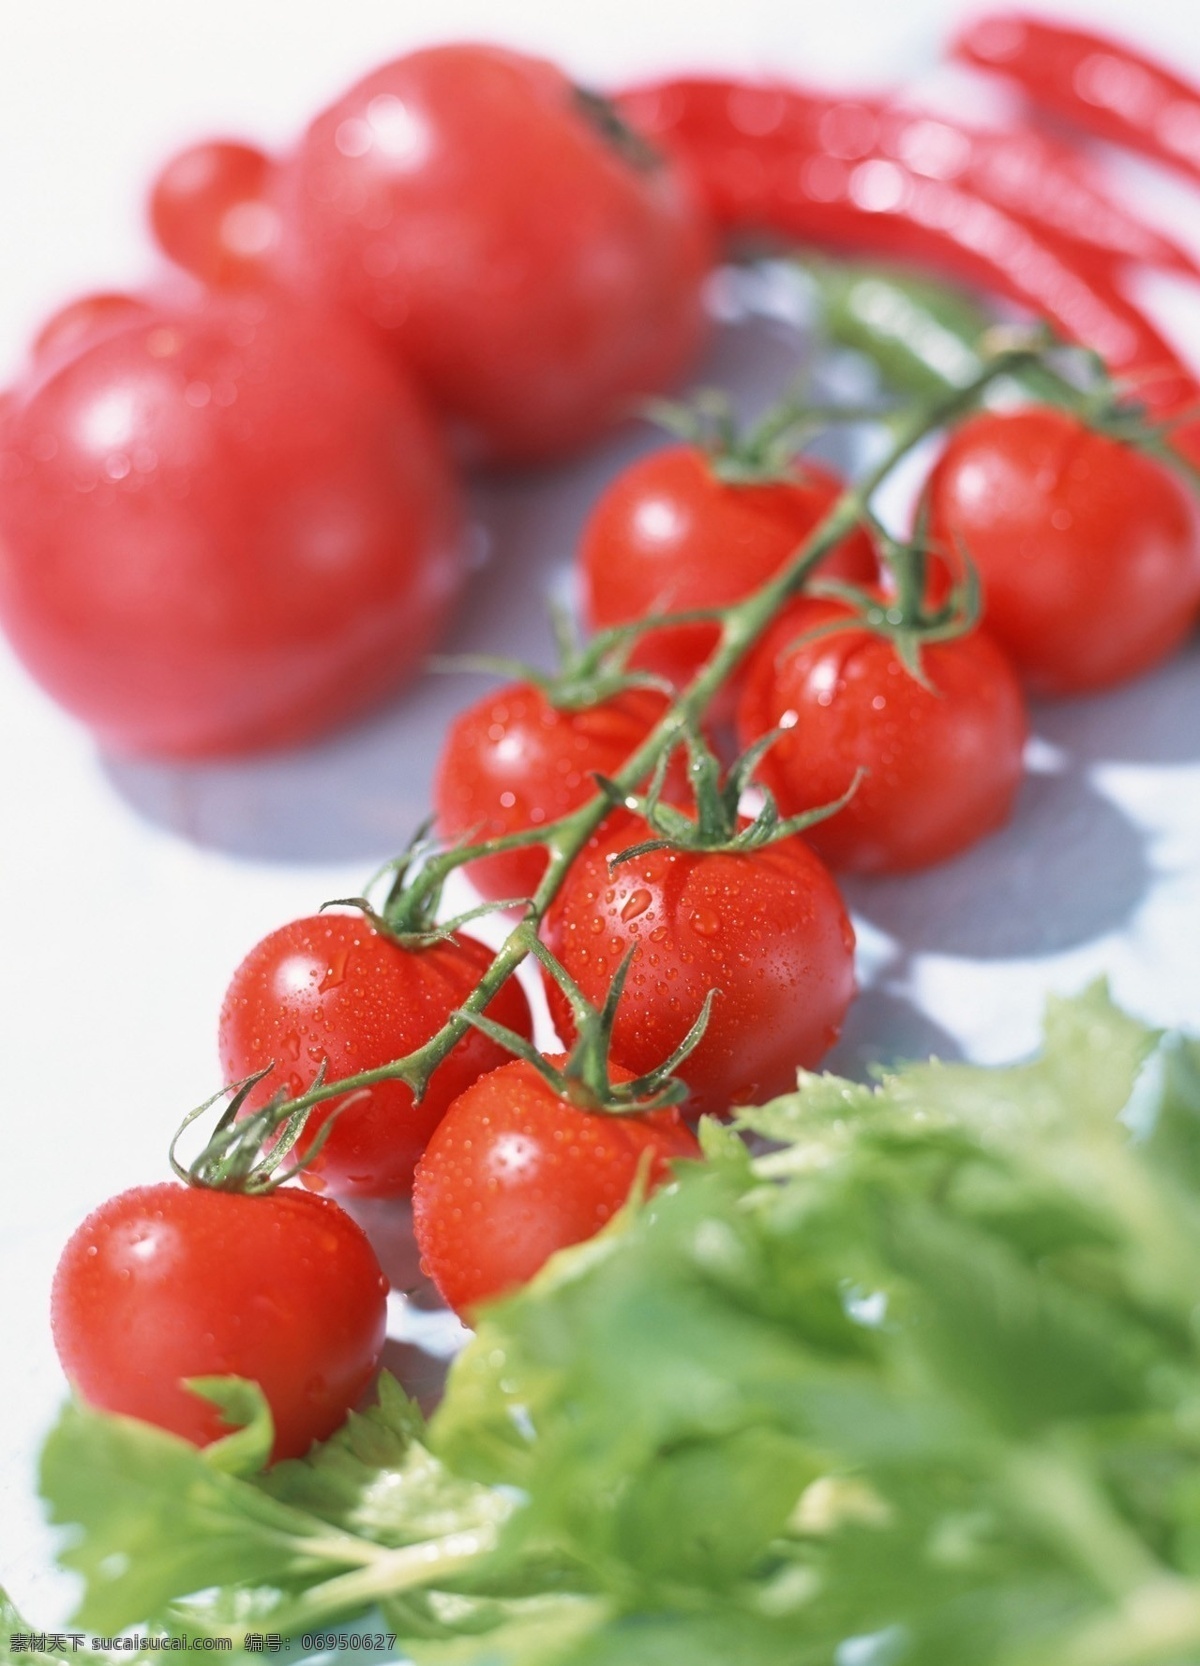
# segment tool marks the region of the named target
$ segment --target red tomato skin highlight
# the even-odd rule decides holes
[[[581,550],[584,605],[590,624],[597,629],[644,618],[651,614],[731,604],[756,590],[788,562],[846,489],[834,473],[807,458],[797,464],[795,480],[756,485],[729,485],[716,478],[704,453],[688,444],[658,450],[630,466],[605,490],[588,519]],[[716,647],[718,627],[701,623],[657,631],[640,638],[629,663],[664,675],[676,688],[688,683]],[[871,583],[878,575],[877,555],[865,530],[859,529],[834,548],[819,569],[822,576]]]
[[[153,309],[145,300],[122,292],[94,292],[79,297],[61,307],[42,324],[32,342],[31,357],[39,373],[44,373],[52,366],[69,361],[86,346],[106,335],[149,321],[153,318]]]
[[[859,767],[866,772],[849,804],[802,835],[832,868],[869,873],[903,872],[950,858],[1008,821],[1021,783],[1028,726],[1020,684],[1006,658],[983,631],[922,649],[922,671],[937,693],[924,689],[904,667],[891,643],[879,634],[854,626],[796,647],[800,636],[851,612],[840,602],[803,598],[780,616],[749,657],[738,716],[739,744],[744,748],[777,726],[784,730],[762,759],[755,773],[787,816],[835,801],[849,788]]]
[[[405,949],[357,915],[328,913],[294,921],[261,940],[234,973],[221,1009],[218,1039],[225,1080],[235,1082],[272,1063],[274,1067],[247,1097],[246,1109],[256,1109],[282,1088],[294,1097],[311,1086],[323,1059],[331,1081],[390,1063],[426,1042],[465,1001],[492,961],[492,951],[464,932],[417,950]],[[340,1196],[385,1197],[408,1195],[416,1162],[447,1106],[471,1083],[511,1055],[475,1029],[469,1030],[435,1071],[419,1104],[403,1081],[385,1081],[358,1091],[338,1117],[322,1149],[301,1177],[305,1185]],[[510,978],[486,1009],[488,1016],[529,1039],[532,1017],[521,985]],[[295,1149],[302,1156],[340,1101],[333,1100],[315,1108]]]
[[[595,772],[612,776],[644,740],[669,706],[666,695],[654,689],[628,689],[594,706],[577,710],[557,709],[536,686],[517,683],[493,691],[458,716],[447,732],[434,789],[440,834],[449,841],[466,838],[478,842],[552,822],[596,796]],[[464,868],[479,893],[490,900],[531,896],[545,871],[548,855],[537,845],[476,860]]]
[[[985,626],[1009,657],[1031,692],[1048,697],[1098,691],[1133,677],[1169,657],[1191,631],[1200,597],[1200,535],[1196,512],[1184,488],[1155,460],[1085,427],[1069,413],[1041,407],[975,416],[955,431],[930,478],[931,537],[950,550],[960,541],[978,569],[984,594]]]
[[[600,1006],[626,952],[636,949],[613,1030],[612,1057],[636,1074],[653,1070],[669,1056],[698,1017],[709,989],[719,989],[704,1037],[675,1072],[690,1088],[685,1114],[725,1114],[737,1104],[758,1103],[794,1087],[797,1068],[813,1068],[836,1041],[855,989],[853,931],[837,886],[821,860],[801,840],[791,837],[752,853],[658,850],[608,869],[608,858],[652,836],[641,819],[622,811],[602,824],[573,864],[543,923],[542,937],[594,1004]],[[564,1040],[574,1035],[569,1007],[556,983],[544,978],[553,1021]]]
[[[187,147],[168,160],[153,182],[147,207],[151,230],[161,249],[181,267],[209,285],[223,287],[259,281],[268,272],[276,255],[281,231],[279,210],[272,201],[274,165],[264,151],[240,141],[209,139]]]
[[[373,1378],[385,1337],[387,1286],[366,1236],[337,1205],[290,1188],[259,1197],[167,1183],[138,1187],[109,1200],[87,1217],[68,1242],[54,1276],[51,1313],[54,1341],[64,1370],[85,1402],[105,1410],[142,1419],[202,1446],[230,1432],[213,1405],[183,1387],[184,1378],[232,1374],[260,1383],[276,1422],[273,1458],[297,1457],[336,1429]]]
[[[448,1303],[461,1315],[528,1282],[557,1250],[593,1237],[627,1201],[646,1152],[651,1154],[645,1180],[653,1189],[668,1179],[671,1159],[699,1159],[700,1145],[673,1108],[630,1117],[585,1112],[563,1100],[528,1061],[512,1060],[474,1083],[448,1110],[418,1167],[413,1196],[414,1226],[424,1268]],[[614,1065],[609,1072],[614,1083],[630,1080],[630,1073]]]
[[[417,397],[347,324],[277,293],[209,297],[192,310],[161,305],[18,387],[0,442],[0,619],[29,670],[57,700],[92,728],[104,749],[168,757],[230,754],[305,740],[377,701],[417,671],[456,598],[463,571],[459,498],[442,442]]]
[[[283,174],[282,199],[293,237],[285,260],[300,279],[366,321],[416,374],[457,428],[465,450],[499,460],[532,461],[567,454],[628,414],[636,397],[669,386],[686,370],[705,332],[702,286],[714,258],[710,230],[689,178],[667,159],[633,163],[586,117],[572,83],[550,63],[501,48],[459,43],[418,51],[372,72],[315,119]]]

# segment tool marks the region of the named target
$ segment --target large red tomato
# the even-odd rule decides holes
[[[258,1382],[270,1406],[275,1426],[274,1458],[297,1457],[335,1430],[371,1381],[386,1335],[386,1283],[364,1232],[335,1204],[289,1188],[258,1197],[164,1182],[123,1192],[93,1211],[68,1241],[54,1277],[51,1314],[55,1345],[64,1369],[81,1396],[96,1407],[151,1422],[201,1446],[229,1432],[214,1404],[187,1389],[186,1378],[233,1375]]]
[[[612,1057],[638,1075],[655,1069],[674,1051],[700,1014],[709,990],[719,990],[703,1039],[675,1072],[691,1089],[685,1110],[720,1114],[739,1104],[757,1103],[794,1087],[797,1068],[815,1066],[833,1044],[855,989],[853,932],[837,886],[819,858],[797,837],[788,838],[753,852],[733,853],[660,849],[609,868],[609,859],[651,836],[644,820],[621,811],[602,824],[573,864],[543,924],[543,938],[594,1006],[602,1006],[614,975],[630,948],[635,951],[613,1029]],[[557,983],[545,978],[551,1011],[561,1037],[575,1034],[569,1006]]]
[[[226,1079],[232,1083],[273,1065],[245,1102],[249,1111],[283,1089],[293,1098],[311,1086],[322,1062],[331,1081],[389,1064],[425,1043],[467,999],[491,963],[491,950],[465,933],[410,950],[379,931],[360,915],[327,913],[294,921],[265,937],[238,967],[228,988],[220,1015],[219,1046]],[[343,1196],[387,1197],[408,1193],[415,1164],[448,1104],[477,1078],[511,1056],[479,1031],[470,1028],[434,1073],[420,1102],[401,1080],[383,1081],[348,1096],[321,1150],[302,1176],[307,1184]],[[489,1017],[527,1038],[532,1034],[529,1007],[520,985],[510,978],[486,1009]],[[303,1155],[341,1101],[333,1099],[313,1110],[296,1150]]]
[[[0,617],[21,657],[40,682],[114,750],[171,756],[227,753],[303,740],[375,701],[414,672],[442,626],[459,585],[462,567],[456,490],[441,443],[416,395],[347,323],[279,294],[252,293],[182,308],[148,303],[121,316],[90,302],[76,322],[84,335],[65,363],[52,341],[14,399],[0,443]]]
[[[978,414],[956,430],[930,479],[931,533],[949,551],[961,544],[977,568],[983,585],[986,627],[1006,652],[1032,691],[1050,696],[1094,691],[1132,677],[1158,663],[1181,643],[1192,627],[1200,597],[1200,534],[1195,510],[1183,486],[1159,463],[1130,446],[1093,431],[1068,412],[1049,408]]]
[[[698,197],[677,168],[624,128],[607,105],[582,92],[549,63],[494,46],[448,45],[415,52],[368,75],[314,121],[284,172],[281,188],[293,239],[291,261],[303,278],[377,329],[456,423],[469,447],[496,458],[531,460],[573,450],[630,411],[637,396],[669,386],[689,364],[702,334],[702,287],[713,253]]]
[[[775,728],[783,729],[755,771],[787,816],[840,799],[854,781],[856,770],[864,771],[851,802],[803,835],[832,868],[893,873],[950,858],[1008,820],[1021,781],[1027,722],[1020,685],[1007,659],[982,630],[921,650],[922,686],[904,665],[891,640],[853,622],[850,608],[839,602],[803,597],[778,619],[750,656],[738,716],[739,742],[745,748]],[[838,619],[848,620],[846,628],[808,642],[801,639]]]

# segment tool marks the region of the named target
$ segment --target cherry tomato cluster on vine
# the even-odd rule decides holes
[[[858,785],[838,813],[760,849],[735,848],[744,820],[731,829],[730,848],[660,848],[625,857],[655,832],[632,810],[611,810],[573,858],[546,910],[540,935],[583,994],[599,1007],[628,955],[628,979],[609,1039],[614,1067],[649,1072],[683,1042],[712,990],[719,992],[702,1037],[677,1068],[691,1116],[785,1092],[798,1069],[816,1066],[836,1038],[853,993],[853,931],[828,868],[893,873],[949,858],[1008,820],[1020,782],[1027,721],[1019,674],[995,639],[979,627],[921,646],[917,666],[905,662],[897,638],[895,598],[879,587],[877,550],[862,529],[818,570],[871,581],[836,598],[800,597],[788,603],[751,653],[739,681],[738,734],[746,747],[775,733],[756,770],[785,816],[820,809]],[[488,840],[549,828],[596,797],[597,785],[648,743],[670,708],[667,691],[631,684],[586,704],[577,688],[559,705],[553,680],[511,683],[484,696],[450,727],[435,790],[442,835],[483,850],[465,868],[482,894],[495,900],[531,897],[546,873],[547,849],[537,841],[488,851]],[[793,460],[770,482],[725,483],[708,453],[677,445],[648,457],[618,478],[597,505],[585,531],[579,564],[592,623],[609,627],[589,588],[596,574],[632,571],[630,614],[644,617],[664,592],[704,609],[736,601],[779,570],[840,494],[828,472]],[[300,921],[259,945],[233,979],[222,1020],[222,1058],[229,1080],[276,1063],[258,1092],[306,1090],[323,1064],[334,1080],[399,1056],[431,1035],[456,1003],[448,1001],[404,1031],[388,965],[420,966],[429,978],[447,946],[403,948],[354,918]],[[1160,466],[1055,411],[979,416],[956,434],[929,484],[934,516],[960,536],[961,516],[946,522],[945,483],[955,465],[970,477],[972,441],[1000,450],[1024,482],[1012,495],[1041,533],[1001,570],[1007,583],[1065,584],[1077,547],[1061,523],[1083,455],[1103,477],[1112,556],[1096,579],[1122,595],[1112,626],[1136,638],[1145,628],[1133,605],[1148,543],[1160,554],[1176,614],[1187,620],[1197,604],[1197,528],[1186,496]],[[404,1189],[436,1125],[438,1151],[454,1144],[463,1096],[439,1088],[459,1052],[444,1063],[418,1108],[402,1082],[359,1089],[308,1176],[338,1193]],[[473,1243],[493,1242],[496,1200],[518,1173],[540,1172],[533,1133],[523,1147],[499,1121],[471,1136],[481,1165],[494,1142],[504,1147],[485,1183],[460,1161],[441,1180],[435,1209],[427,1181],[417,1231],[444,1295],[462,1287],[433,1223],[441,1208],[474,1223]],[[716,627],[705,625],[697,652],[672,658],[681,637],[653,627],[636,639],[641,668],[686,684],[713,645]],[[558,980],[545,977],[549,1007],[564,1041],[575,1035],[570,1005]],[[1030,428],[1058,432],[1066,449],[1058,471],[1026,437]],[[689,773],[678,755],[661,785],[675,806],[687,804]],[[1144,539],[1124,536],[1114,508],[1143,509]],[[984,595],[991,593],[990,547],[981,540]],[[392,1024],[368,1035],[376,1004]],[[1014,611],[1033,629],[1033,597]],[[530,1028],[509,1014],[500,1021],[527,1038]],[[560,1103],[565,1126],[577,1125],[580,1112]],[[1147,609],[1164,606],[1163,590],[1145,595]]]

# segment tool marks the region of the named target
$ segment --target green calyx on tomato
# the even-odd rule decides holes
[[[168,1151],[169,1162],[177,1177],[190,1186],[254,1196],[269,1193],[295,1178],[320,1154],[340,1106],[328,1117],[305,1153],[285,1168],[284,1163],[302,1135],[312,1107],[293,1107],[285,1093],[277,1093],[256,1110],[246,1110],[247,1101],[261,1081],[272,1072],[273,1065],[267,1065],[215,1094],[188,1113],[176,1131]],[[225,1096],[229,1101],[201,1153],[185,1167],[176,1156],[178,1142],[186,1130]],[[326,1067],[322,1062],[315,1079],[317,1086],[324,1081]]]
[[[844,603],[850,612],[845,620],[832,619],[811,628],[812,641],[852,624],[889,640],[902,666],[923,688],[932,689],[921,661],[922,646],[952,641],[977,629],[982,613],[982,596],[978,574],[965,540],[958,535],[937,542],[930,537],[928,504],[921,502],[912,540],[895,539],[873,516],[869,516],[886,576],[883,588],[849,583],[835,578],[814,580],[804,587],[807,595]]]
[[[724,485],[747,486],[804,481],[806,464],[796,455],[803,441],[828,424],[831,412],[794,396],[784,397],[751,424],[739,424],[729,396],[722,388],[704,388],[687,401],[652,400],[645,403],[644,412],[655,423],[704,454],[713,477]],[[839,406],[836,417],[841,421],[850,420],[854,414]]]
[[[672,685],[663,677],[649,670],[630,669],[627,662],[640,636],[667,623],[688,622],[716,617],[713,609],[690,610],[684,615],[662,614],[597,631],[584,641],[570,611],[552,598],[548,607],[558,660],[557,669],[548,672],[525,661],[506,656],[470,654],[434,657],[433,670],[492,672],[533,686],[556,711],[578,712],[600,704],[629,689],[653,689],[670,695]]]
[[[680,1042],[658,1066],[632,1077],[623,1069],[615,1075],[611,1068],[612,1033],[634,952],[631,948],[615,971],[599,1008],[590,1002],[574,978],[544,943],[530,932],[529,949],[565,999],[571,1013],[575,1039],[561,1066],[538,1051],[529,1040],[479,1014],[470,1014],[471,1024],[534,1068],[559,1096],[580,1110],[621,1116],[640,1115],[685,1101],[690,1090],[673,1074],[703,1039],[719,989],[709,988],[700,1012]]]
[[[451,865],[438,862],[439,842],[430,837],[433,818],[429,817],[418,826],[401,854],[383,866],[367,883],[366,894],[326,900],[320,911],[340,907],[354,908],[365,917],[375,931],[406,950],[418,950],[451,940],[463,926],[475,919],[498,910],[520,908],[528,902],[528,897],[512,897],[486,901],[446,920],[438,920],[444,882]],[[371,902],[369,893],[377,883],[390,874],[392,880],[381,911]]]
[[[662,755],[646,795],[628,795],[602,777],[597,778],[615,807],[635,811],[658,836],[633,845],[609,858],[609,869],[655,850],[668,849],[702,852],[741,852],[759,849],[801,832],[841,810],[857,790],[858,776],[841,796],[828,804],[782,819],[772,793],[764,790],[762,807],[750,821],[739,814],[739,803],[754,781],[755,770],[764,754],[779,737],[780,730],[759,737],[726,772],[699,731],[690,727],[684,734],[689,757],[688,778],[694,797],[695,815],[662,800],[662,789],[670,762],[669,752]]]

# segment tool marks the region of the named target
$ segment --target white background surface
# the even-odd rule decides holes
[[[269,928],[351,889],[398,846],[425,804],[429,764],[444,717],[479,685],[423,684],[391,711],[318,749],[233,767],[181,769],[105,764],[83,733],[39,695],[0,643],[0,1045],[0,1174],[0,1579],[41,1626],[64,1618],[72,1588],[50,1571],[51,1544],[34,1499],[34,1450],[64,1391],[48,1338],[48,1286],[59,1247],[86,1211],[114,1191],[163,1175],[166,1137],[184,1111],[216,1088],[215,1015],[226,980],[241,955]],[[927,76],[954,7],[943,0],[843,0],[831,7],[786,0],[609,0],[594,6],[515,0],[444,0],[435,8],[367,0],[174,0],[44,0],[0,15],[0,376],[14,372],[33,324],[79,290],[135,284],[153,260],[139,223],[142,189],[157,159],[193,136],[228,131],[283,145],[309,115],[375,62],[428,40],[483,36],[547,53],[595,85],[692,68],[858,83]],[[1015,826],[963,860],[913,881],[853,886],[866,990],[835,1063],[851,1070],[870,1058],[935,1051],[997,1060],[1030,1047],[1043,997],[1107,970],[1121,999],[1158,1022],[1200,1024],[1200,658],[1195,650],[1154,678],[1101,700],[1038,712],[1035,764]],[[588,500],[645,436],[620,439],[573,467],[476,491],[488,559],[450,647],[540,648],[536,598],[559,583]],[[1200,15],[1192,5],[1108,0],[1057,9],[1124,31],[1200,78]],[[763,321],[724,331],[703,374],[733,382],[751,399],[779,388],[802,345]],[[1151,185],[1143,170],[1127,169],[1130,188],[1200,249],[1200,197]],[[1147,288],[1160,316],[1200,362],[1200,305],[1178,285]]]

